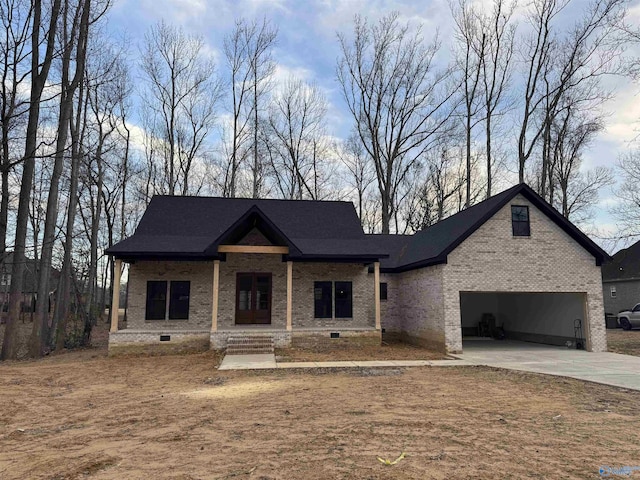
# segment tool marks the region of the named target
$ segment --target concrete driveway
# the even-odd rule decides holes
[[[636,390],[640,390],[640,357],[610,353],[595,353],[552,346],[524,342],[508,341],[477,340],[463,342],[463,353],[454,357],[476,364],[500,368],[568,377]]]

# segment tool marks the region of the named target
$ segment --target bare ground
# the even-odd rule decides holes
[[[279,361],[292,362],[348,361],[385,360],[433,360],[449,358],[449,357],[438,352],[404,343],[393,341],[389,341],[377,346],[367,345],[344,345],[329,351],[325,350],[301,349],[297,348],[279,349],[276,352]]]
[[[610,352],[638,356],[640,356],[640,330],[635,330],[625,331],[621,329],[608,329],[607,334],[608,348]]]
[[[623,466],[640,464],[640,393],[572,380],[483,368],[441,368],[324,370],[244,372],[218,372],[213,367],[220,359],[211,353],[184,356],[107,358],[104,349],[92,349],[55,355],[38,361],[6,363],[0,366],[0,479],[212,479],[321,479],[580,478],[599,478],[599,465]],[[382,465],[375,457],[394,459],[404,450],[406,457],[393,466]]]

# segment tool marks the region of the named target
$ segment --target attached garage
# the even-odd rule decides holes
[[[494,327],[501,327],[507,339],[554,345],[566,345],[568,341],[574,346],[576,341],[575,320],[579,319],[582,324],[582,334],[577,336],[584,346],[586,337],[585,320],[587,293],[541,293],[519,292],[460,292],[460,306],[462,333],[463,340],[480,336],[492,335]],[[485,328],[488,323],[489,329]]]

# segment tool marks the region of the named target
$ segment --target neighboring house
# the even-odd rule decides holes
[[[134,235],[108,249],[118,264],[129,263],[128,282],[127,328],[118,332],[117,317],[113,316],[109,347],[111,352],[157,348],[162,343],[182,349],[224,349],[230,336],[268,331],[277,346],[338,344],[345,342],[380,344],[382,333],[451,353],[463,350],[463,335],[478,336],[481,316],[490,313],[509,338],[560,345],[575,340],[574,322],[579,318],[588,350],[606,351],[606,343],[600,266],[609,255],[523,183],[410,236],[365,234],[351,202],[265,200],[154,196]],[[115,279],[118,286],[120,267]]]
[[[629,310],[640,302],[640,241],[631,246],[614,254],[611,261],[602,266],[604,308],[606,313],[613,315],[625,310]]]
[[[21,304],[21,312],[26,313],[31,313],[34,311],[37,292],[37,273],[39,266],[37,261],[30,258],[26,258]],[[0,260],[0,323],[4,323],[5,317],[8,310],[10,283],[11,285],[11,276],[14,260],[14,256],[13,252],[8,252]],[[52,291],[56,289],[60,274],[58,270],[52,268],[50,276],[50,286]],[[50,295],[50,309],[52,299]]]

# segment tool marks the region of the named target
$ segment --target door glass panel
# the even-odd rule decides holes
[[[238,309],[243,311],[252,310],[252,300],[251,296],[252,292],[252,276],[240,276],[238,279],[239,286],[238,287]]]
[[[256,310],[269,310],[270,277],[268,276],[256,276]]]

